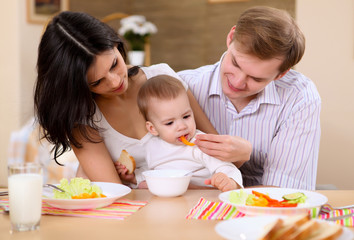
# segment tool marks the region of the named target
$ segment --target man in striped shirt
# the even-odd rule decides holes
[[[197,136],[196,144],[206,153],[225,161],[233,162],[237,165],[244,163],[240,169],[243,175],[244,186],[266,185],[313,190],[315,189],[320,136],[320,116],[321,100],[318,92],[313,82],[305,76],[291,68],[299,62],[303,55],[305,47],[305,39],[301,31],[288,13],[282,10],[266,7],[254,7],[245,11],[240,17],[236,25],[232,27],[227,37],[227,50],[216,64],[179,72],[179,76],[186,82],[211,122],[220,135],[206,134]],[[237,157],[247,152],[247,141],[251,142],[252,148],[249,161]]]

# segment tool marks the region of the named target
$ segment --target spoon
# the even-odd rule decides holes
[[[66,191],[52,184],[44,184],[43,187],[47,187],[57,190],[61,192],[65,192]],[[0,192],[0,196],[6,196],[8,195],[8,191],[3,191],[5,192]]]
[[[204,166],[199,168],[186,173],[187,174],[182,175],[185,176],[193,175],[193,173],[194,173],[205,168]]]
[[[65,192],[66,191],[52,184],[44,184],[43,187],[47,187],[57,190],[61,192]]]

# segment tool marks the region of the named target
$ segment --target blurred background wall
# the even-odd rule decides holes
[[[152,22],[158,27],[158,33],[151,36],[151,57],[152,63],[166,62],[176,71],[190,68],[194,68],[204,65],[213,63],[219,60],[222,54],[226,49],[226,35],[235,24],[239,16],[246,8],[256,5],[266,5],[284,9],[290,12],[292,16],[295,16],[295,0],[259,0],[208,4],[208,0],[181,0],[177,1],[155,0],[145,1],[147,0],[121,0],[117,1],[111,0],[102,1],[88,0],[70,0],[70,9],[77,11],[81,11],[86,12],[100,19],[114,11],[121,11],[130,14],[137,14],[146,16],[147,20]],[[119,29],[119,21],[110,23],[115,29]]]

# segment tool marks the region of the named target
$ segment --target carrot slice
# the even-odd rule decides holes
[[[194,146],[195,144],[190,142],[183,136],[181,136],[180,139],[182,142],[183,143],[186,145],[190,146]]]
[[[83,199],[96,198],[100,198],[107,197],[103,194],[99,194],[99,195],[95,192],[90,193],[92,194],[86,193],[82,193],[78,195],[70,197],[73,199]]]

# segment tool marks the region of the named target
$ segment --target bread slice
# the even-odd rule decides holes
[[[279,219],[269,224],[265,227],[264,232],[258,239],[261,240],[334,240],[338,238],[342,233],[343,229],[340,225],[334,224],[330,224],[326,222],[313,219],[307,214],[298,215],[282,219]]]
[[[292,233],[293,234],[297,229],[298,228],[294,225],[285,225],[287,226],[283,226],[272,236],[271,240],[288,240]]]
[[[312,219],[303,224],[297,228],[297,230],[288,237],[288,240],[304,240],[307,238],[315,231],[320,227],[318,222],[316,220]]]
[[[310,216],[307,214],[303,214],[301,215],[297,215],[283,219],[283,224],[281,228],[272,236],[271,240],[288,240],[291,235],[296,232],[296,231],[301,225],[310,220]]]
[[[279,219],[276,220],[264,227],[264,230],[262,235],[257,238],[260,240],[271,240],[272,238],[283,225],[283,220],[279,218]]]
[[[333,240],[338,238],[342,233],[342,231],[343,231],[341,226],[337,224],[329,224],[324,222],[320,222],[320,227],[309,236],[306,240]]]
[[[133,173],[136,167],[136,163],[134,158],[125,150],[123,149],[120,155],[120,156],[117,161],[121,163],[123,165],[128,169],[128,173],[131,174]]]
[[[310,220],[311,218],[309,214],[298,214],[300,215],[291,216],[287,218],[283,219],[283,224],[284,226],[291,225],[300,226]]]

